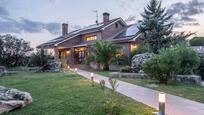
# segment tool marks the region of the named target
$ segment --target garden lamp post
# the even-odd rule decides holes
[[[159,111],[158,115],[165,115],[165,107],[166,97],[165,93],[159,93]]]
[[[70,70],[70,66],[69,65],[67,66],[68,70]]]
[[[91,81],[93,87],[94,85],[94,74],[92,73],[90,75],[91,77]]]
[[[76,68],[73,70],[76,72],[79,70]]]

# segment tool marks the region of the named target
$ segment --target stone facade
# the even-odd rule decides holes
[[[119,22],[118,22],[114,24],[108,27],[104,30],[102,32],[102,38],[105,39],[109,39],[119,32],[120,31],[124,29],[124,26]],[[117,24],[118,27],[116,29],[116,24]]]

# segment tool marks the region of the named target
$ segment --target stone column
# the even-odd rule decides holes
[[[59,50],[57,46],[55,46],[54,49],[54,57],[55,59],[59,59]]]

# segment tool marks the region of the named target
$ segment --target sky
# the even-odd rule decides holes
[[[102,13],[106,12],[110,13],[110,19],[121,17],[129,24],[135,23],[142,18],[140,14],[143,13],[144,9],[150,0],[0,0],[0,35],[7,34],[11,34],[30,42],[32,47],[35,47],[40,44],[47,41],[57,37],[61,35],[61,23],[69,23],[69,32],[76,29],[82,28],[88,25],[95,23],[96,19],[96,13],[93,11],[98,10],[99,22],[103,21],[102,20]],[[175,23],[175,31],[196,32],[196,36],[204,36],[204,0],[162,0],[162,7],[165,7],[168,14],[173,16],[171,20]]]

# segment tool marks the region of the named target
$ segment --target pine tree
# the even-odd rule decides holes
[[[152,52],[157,53],[162,48],[170,47],[170,43],[171,41],[170,36],[172,32],[173,27],[173,23],[172,23],[168,20],[172,17],[167,15],[165,8],[161,8],[161,1],[155,0],[151,0],[149,5],[144,9],[144,13],[142,14],[141,14],[143,18],[139,27],[140,31],[143,33],[144,37],[143,42],[144,40],[144,44],[148,45],[150,49]]]

